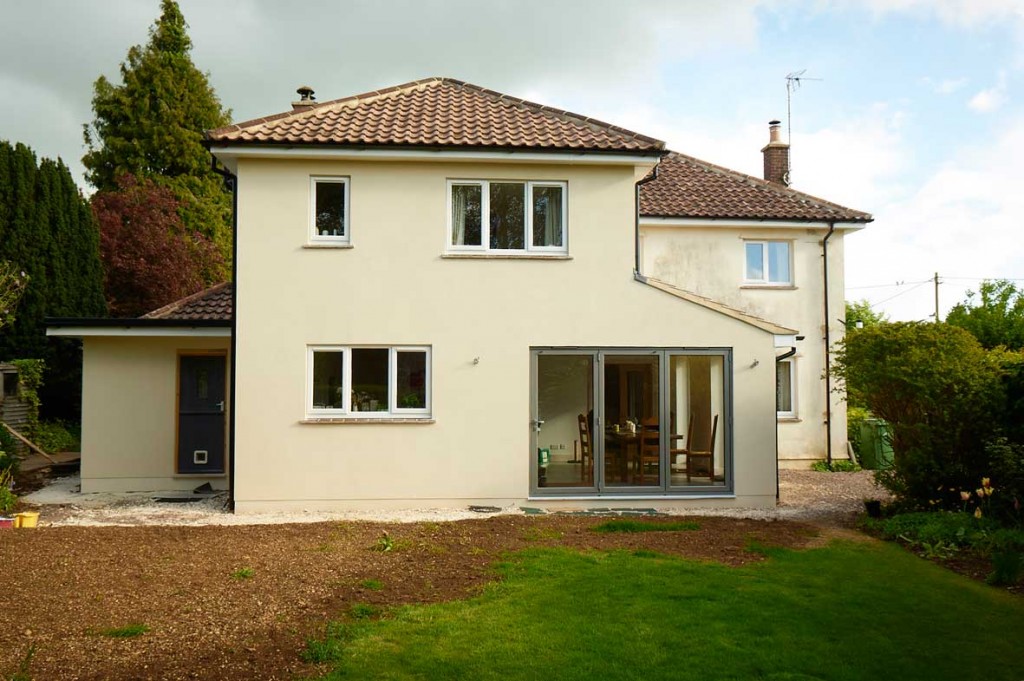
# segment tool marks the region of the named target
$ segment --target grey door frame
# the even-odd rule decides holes
[[[529,491],[531,497],[599,497],[666,496],[687,497],[713,495],[734,495],[733,418],[733,349],[729,347],[619,347],[609,346],[555,347],[539,346],[530,348],[530,399],[529,404],[530,426],[530,442]],[[594,487],[538,487],[537,482],[538,467],[537,454],[539,445],[537,421],[539,415],[538,386],[538,358],[541,354],[552,355],[590,355],[593,359],[594,432],[602,432],[605,419],[605,398],[604,363],[608,355],[634,355],[640,357],[658,356],[659,360],[659,414],[669,414],[671,396],[668,388],[670,376],[670,361],[672,356],[720,356],[723,361],[723,413],[719,421],[719,435],[723,440],[725,475],[724,486],[671,486],[671,456],[668,445],[668,425],[666,417],[659,417],[659,440],[661,444],[661,461],[658,484],[639,486],[609,486],[605,484],[605,437],[591,437],[594,452]]]

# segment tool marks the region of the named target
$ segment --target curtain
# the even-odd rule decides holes
[[[467,202],[465,192],[465,187],[456,185],[452,187],[452,245],[465,245],[465,234],[466,210]]]

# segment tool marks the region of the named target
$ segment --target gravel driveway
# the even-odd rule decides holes
[[[477,518],[481,515],[468,509],[438,509],[320,513],[316,512],[282,512],[236,515],[225,512],[225,497],[220,495],[192,503],[157,503],[149,493],[121,494],[81,494],[78,490],[78,478],[73,477],[56,480],[48,486],[23,498],[26,503],[39,507],[41,525],[45,526],[254,525],[321,522],[336,520],[349,520],[391,522],[433,522]],[[852,515],[863,510],[864,499],[887,499],[887,493],[875,485],[871,471],[852,473],[824,473],[812,471],[781,470],[780,475],[780,503],[775,509],[714,509],[699,505],[671,511],[674,515],[697,515],[763,519],[791,519],[830,525],[846,523]],[[523,512],[517,505],[500,510],[502,515],[517,515]]]

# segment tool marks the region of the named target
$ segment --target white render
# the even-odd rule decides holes
[[[723,506],[773,506],[776,498],[774,380],[775,331],[730,316],[637,281],[634,277],[635,184],[653,164],[530,164],[470,161],[457,163],[450,154],[441,161],[370,161],[227,157],[238,174],[238,212],[235,497],[238,512],[286,509],[418,508],[527,502],[530,494],[530,349],[534,347],[727,348],[732,350],[734,494],[709,494],[700,503]],[[568,206],[567,257],[454,257],[447,255],[447,180],[467,177],[565,182]],[[429,419],[310,421],[305,413],[307,347],[319,345],[427,346],[431,349],[432,409]],[[310,177],[350,177],[351,248],[307,249]],[[637,496],[599,499],[600,506],[635,506],[638,498],[661,505],[692,504],[698,497]],[[593,499],[529,500],[530,505],[582,507],[596,503]]]
[[[796,341],[794,406],[795,416],[778,418],[779,466],[799,468],[826,457],[825,318],[824,278],[822,242],[829,230],[829,224],[738,220],[665,220],[642,218],[641,223],[642,270],[646,274],[759,317],[796,329],[803,340]],[[791,286],[750,285],[744,282],[744,242],[750,240],[788,241],[791,245]],[[829,333],[832,346],[845,334],[844,257],[844,237],[859,226],[838,223],[828,242],[829,282]],[[846,403],[841,393],[831,393],[832,458],[847,458]],[[782,355],[786,348],[779,348],[777,354]]]

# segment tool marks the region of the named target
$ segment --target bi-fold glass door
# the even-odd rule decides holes
[[[729,375],[730,353],[726,350],[612,349],[552,349],[534,350],[531,357],[532,386],[531,421],[531,489],[538,494],[629,494],[715,491],[732,487],[727,426],[731,419],[726,407],[731,403]]]

